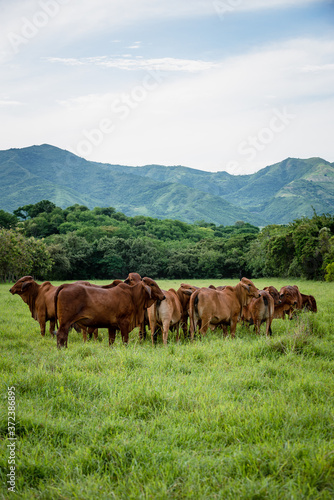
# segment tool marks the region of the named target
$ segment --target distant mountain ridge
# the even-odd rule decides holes
[[[313,215],[313,208],[318,213],[334,213],[334,164],[320,158],[300,159],[291,158],[267,167],[253,174],[236,176],[223,172],[212,173],[181,166],[170,166],[150,165],[138,167],[107,164],[88,161],[62,149],[46,145],[0,151],[0,208],[11,212],[20,206],[48,199],[63,208],[78,203],[91,208],[98,206],[112,206],[129,216],[144,215],[159,218],[177,219],[192,223],[199,219],[230,226],[240,219],[258,226],[287,223],[297,218]]]

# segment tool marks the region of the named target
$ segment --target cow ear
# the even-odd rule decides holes
[[[151,288],[143,283],[143,285],[149,296],[149,298],[151,298],[152,292]]]
[[[186,295],[190,295],[188,296],[192,295],[193,292],[191,290],[187,289],[185,289],[181,290],[182,293]]]
[[[247,285],[243,283],[240,284],[243,286],[249,293],[250,289],[249,285]]]
[[[29,282],[25,282],[22,284],[21,291],[23,291],[29,287],[32,283],[31,281],[27,281]]]

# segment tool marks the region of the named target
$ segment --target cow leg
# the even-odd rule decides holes
[[[82,332],[84,344],[87,340],[87,329],[84,325],[82,328]]]
[[[200,332],[201,336],[205,336],[208,329],[210,325],[210,323],[211,317],[208,315],[204,313],[201,319],[201,325]]]
[[[147,310],[145,310],[143,323],[140,326],[139,335],[139,339],[141,340],[145,340],[146,338],[146,326],[149,326],[149,320]]]
[[[89,327],[88,330],[89,339],[91,340],[94,334],[94,340],[96,341],[98,338],[98,330],[97,328]]]
[[[156,346],[157,340],[157,335],[158,333],[156,329],[156,320],[154,314],[150,314],[149,312],[149,324],[151,332],[151,338],[153,347],[155,344]]]
[[[174,327],[176,331],[176,342],[179,342],[180,332],[180,330],[181,326],[179,322],[177,323],[176,323]]]
[[[50,324],[49,329],[51,337],[53,337],[55,334],[55,320],[50,320]]]
[[[130,327],[130,322],[127,320],[122,320],[120,321],[119,322],[119,327],[120,327],[123,344],[128,344]]]
[[[44,315],[42,315],[39,317],[40,331],[42,336],[44,337],[45,335],[46,319]]]
[[[256,319],[252,322],[254,322],[254,328],[257,335],[260,335],[260,327],[261,323],[259,319]]]
[[[166,345],[167,345],[168,335],[170,323],[168,319],[167,321],[164,322],[162,326],[163,338],[163,344]]]
[[[60,350],[61,347],[67,347],[68,334],[70,326],[72,325],[68,324],[63,324],[65,325],[60,325],[60,326],[56,334],[57,336],[57,346]]]
[[[116,327],[110,327],[108,328],[109,340],[109,346],[113,345],[115,341],[116,335]]]
[[[230,333],[232,338],[235,338],[236,326],[237,326],[238,316],[231,318],[230,325]]]
[[[146,322],[144,318],[144,321],[140,324],[139,335],[139,340],[142,341],[146,339]]]

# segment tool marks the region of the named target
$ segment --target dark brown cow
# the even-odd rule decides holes
[[[157,334],[156,327],[158,326],[162,328],[163,341],[164,345],[167,345],[168,333],[170,328],[176,329],[176,341],[179,341],[179,331],[183,313],[183,308],[180,300],[183,299],[184,294],[180,290],[176,291],[173,289],[169,289],[168,291],[162,290],[165,296],[165,301],[156,301],[151,307],[147,309],[148,316],[151,333],[152,342],[153,346],[157,340]]]
[[[290,308],[283,310],[289,315],[289,319],[292,319],[293,313],[297,309],[302,309],[302,298],[297,285],[292,286],[285,286],[281,288],[280,292],[280,298],[283,304],[284,304]],[[284,311],[283,316],[284,318]]]
[[[271,325],[274,315],[274,300],[272,296],[265,290],[259,291],[260,297],[256,298],[252,298],[248,305],[243,306],[243,311],[242,316],[243,320],[249,323],[254,325],[255,330],[258,335],[260,334],[260,327],[263,322],[266,322],[266,335],[268,336],[272,334]]]
[[[302,301],[302,309],[311,311],[316,313],[317,311],[317,305],[315,297],[311,295],[306,295],[301,293]]]
[[[97,340],[98,336],[98,328],[91,328],[93,327],[88,328],[84,325],[80,325],[77,323],[72,326],[76,329],[75,330],[79,332],[82,331],[83,339],[84,342],[88,341],[87,340],[87,333],[88,333],[90,340],[94,334],[94,340]],[[70,286],[74,284],[80,284],[86,286],[106,289],[113,288],[118,285],[118,284],[123,283],[122,280],[117,279],[112,282],[112,283],[105,285],[98,285],[91,283],[87,281],[78,281],[74,283],[70,284],[65,284],[61,285],[63,289],[64,287]]]
[[[43,337],[45,334],[46,321],[50,321],[50,333],[53,337],[55,329],[55,319],[54,298],[57,287],[52,285],[49,281],[47,281],[41,284],[36,283],[32,276],[24,276],[17,281],[9,291],[14,295],[18,294],[26,304],[28,304],[32,317],[39,322],[41,334]]]
[[[230,326],[231,337],[235,337],[235,331],[238,320],[241,316],[243,306],[247,305],[253,297],[259,297],[259,291],[252,282],[248,278],[243,278],[235,287],[228,286],[222,291],[207,288],[203,288],[196,291],[191,295],[189,312],[190,318],[190,327],[191,337],[193,340],[195,331],[199,325],[201,335],[205,335],[208,328],[212,325],[223,325],[224,335],[227,335],[227,326]]]
[[[59,286],[55,296],[55,313],[59,320],[59,328],[57,332],[57,344],[59,348],[67,345],[68,333],[70,325],[76,322],[87,327],[102,328],[108,328],[109,334],[109,345],[114,343],[117,328],[121,331],[123,343],[128,343],[129,332],[144,321],[144,310],[158,300],[164,300],[164,294],[154,280],[146,277],[138,284],[131,286],[122,282],[116,287],[107,289],[84,286],[80,284],[65,287]]]

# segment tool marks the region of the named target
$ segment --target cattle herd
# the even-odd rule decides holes
[[[147,276],[143,278],[137,273],[130,273],[124,281],[115,280],[108,285],[100,286],[83,281],[55,286],[48,281],[38,285],[32,276],[25,276],[18,280],[10,290],[13,295],[18,294],[29,307],[33,318],[39,322],[41,333],[44,337],[46,321],[50,321],[50,335],[57,335],[57,348],[67,346],[68,333],[71,327],[82,331],[84,342],[88,334],[97,338],[97,328],[108,328],[110,346],[114,343],[117,331],[120,331],[124,344],[128,342],[129,334],[135,327],[139,327],[139,339],[146,338],[147,326],[151,332],[152,343],[156,344],[158,331],[162,332],[163,343],[167,344],[169,330],[175,330],[177,342],[181,331],[185,337],[194,338],[196,332],[203,337],[209,328],[222,327],[224,336],[228,335],[229,326],[231,338],[235,336],[236,326],[239,321],[254,326],[256,333],[260,335],[260,325],[266,322],[266,336],[271,335],[271,324],[274,318],[284,319],[286,314],[291,320],[296,310],[304,309],[317,312],[316,299],[311,295],[302,294],[296,285],[283,287],[279,291],[271,285],[259,291],[251,280],[243,278],[234,286],[219,286],[199,287],[182,283],[178,289],[161,290],[156,282]]]

